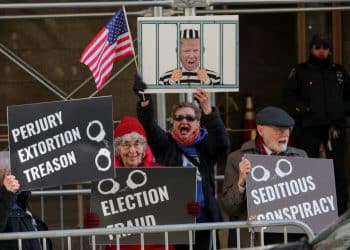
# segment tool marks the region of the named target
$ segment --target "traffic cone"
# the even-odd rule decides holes
[[[256,128],[255,115],[253,107],[253,103],[252,96],[249,94],[247,94],[246,97],[246,107],[244,119],[244,142],[247,141],[255,139],[256,135]]]

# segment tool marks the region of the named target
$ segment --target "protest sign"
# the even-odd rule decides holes
[[[8,128],[11,163],[12,172],[20,182],[22,189],[27,190],[44,187],[61,185],[101,179],[114,176],[114,165],[112,105],[112,97],[103,97],[74,100],[11,106],[8,107]]]
[[[247,194],[248,216],[256,216],[256,220],[279,220],[283,219],[303,221],[311,227],[315,233],[319,232],[337,218],[337,205],[334,176],[333,164],[332,160],[326,159],[318,159],[295,157],[285,157],[273,156],[251,155],[247,154],[246,158],[250,161],[252,169],[247,179]],[[282,232],[283,228],[269,228],[265,231],[274,232]],[[301,233],[300,229],[293,227],[287,230],[288,232]]]
[[[187,213],[186,206],[187,203],[195,200],[196,186],[196,168],[173,167],[149,168],[123,168],[116,169],[116,179],[106,179],[92,183],[91,210],[99,215],[100,221],[100,227],[105,227],[109,228],[120,227],[150,226],[174,224],[195,223],[195,218]],[[188,242],[188,231],[182,232],[169,233],[169,244],[182,244]],[[164,244],[164,233],[153,233],[151,234],[145,234],[145,244]],[[123,234],[120,237],[120,244],[140,244],[140,234],[131,235]],[[116,242],[115,235],[107,236],[96,236],[96,244],[113,244]]]
[[[138,25],[138,36],[139,72],[147,86],[144,92],[153,93],[187,93],[195,91],[199,86],[210,92],[226,92],[239,91],[239,17],[236,15],[221,15],[219,16],[183,16],[161,17],[140,17],[137,19]]]

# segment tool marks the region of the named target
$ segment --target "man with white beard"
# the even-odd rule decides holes
[[[222,200],[223,208],[227,213],[232,221],[241,220],[247,220],[247,209],[246,192],[245,188],[246,184],[246,178],[251,170],[251,165],[248,159],[243,156],[246,154],[273,155],[307,157],[306,151],[288,146],[288,143],[291,131],[295,123],[293,118],[288,113],[281,109],[273,106],[267,106],[256,114],[257,133],[258,133],[255,139],[244,143],[241,148],[233,152],[228,155],[224,178]],[[235,234],[231,229],[229,239],[229,246],[234,248]],[[277,243],[275,242],[269,242],[265,235],[265,243]],[[280,239],[274,235],[274,240],[279,241]]]

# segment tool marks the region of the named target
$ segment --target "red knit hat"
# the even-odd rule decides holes
[[[115,128],[114,133],[114,138],[117,138],[130,133],[135,132],[139,134],[145,138],[147,140],[146,134],[144,129],[140,122],[136,118],[128,116],[125,116],[121,121]]]

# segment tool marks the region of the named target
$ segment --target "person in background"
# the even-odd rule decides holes
[[[11,173],[9,152],[5,151],[0,152],[0,232],[25,232],[47,230],[47,225],[40,219],[32,215],[29,204],[30,192],[28,191],[19,191],[20,185],[17,179]],[[22,241],[22,250],[39,250],[43,249],[43,242],[39,239],[26,239]],[[0,241],[0,250],[14,250],[18,249],[18,240],[6,240],[4,241]],[[50,239],[46,239],[46,250],[52,250],[52,244]]]
[[[151,150],[147,143],[147,137],[144,129],[137,119],[126,115],[115,128],[114,132],[115,152],[115,168],[124,167],[156,167],[160,165],[156,163],[155,164],[153,155]],[[93,228],[99,226],[99,219],[97,214],[90,212],[85,216],[84,223],[84,228]],[[162,245],[145,245],[144,250],[164,250],[166,246]],[[141,249],[141,245],[121,245],[120,250],[137,250]],[[116,250],[116,245],[106,246],[106,250]],[[169,250],[174,250],[173,246],[169,245]]]
[[[327,36],[320,34],[315,34],[310,41],[310,52],[308,60],[306,62],[296,65],[291,71],[284,87],[284,96],[285,104],[288,110],[296,120],[295,133],[295,146],[304,149],[310,157],[316,158],[320,157],[320,148],[321,144],[324,146],[327,158],[333,159],[335,177],[338,211],[339,216],[347,210],[348,196],[348,183],[344,166],[346,147],[346,115],[350,115],[350,81],[348,73],[342,65],[336,64],[332,61],[331,52],[331,41]]]
[[[251,165],[248,159],[243,156],[246,154],[275,155],[307,157],[306,152],[296,148],[288,146],[289,137],[294,124],[294,119],[288,113],[277,107],[269,106],[264,108],[256,114],[257,134],[256,139],[244,143],[241,148],[229,154],[227,160],[224,177],[222,199],[223,208],[227,213],[232,221],[241,220],[247,220],[246,179],[251,170]],[[283,242],[283,234],[273,234],[265,233],[265,244],[267,244]],[[235,235],[232,229],[229,236],[229,246],[235,246]],[[298,235],[293,239],[298,239],[302,235]]]
[[[137,75],[133,88],[135,92],[141,99],[137,106],[137,114],[140,121],[144,127],[149,140],[149,144],[153,151],[158,162],[163,166],[197,167],[197,198],[196,203],[188,204],[188,210],[196,211],[199,204],[200,212],[196,220],[197,223],[208,222],[217,222],[222,221],[222,217],[220,209],[215,196],[215,192],[214,167],[220,157],[224,155],[229,147],[230,143],[226,130],[220,115],[215,108],[210,106],[208,93],[206,90],[199,88],[193,94],[194,98],[198,101],[200,108],[193,103],[184,102],[184,103],[175,104],[172,109],[172,116],[173,122],[172,127],[169,132],[162,130],[153,118],[153,111],[151,101],[149,97],[142,94],[142,92],[146,87],[145,83]],[[212,245],[212,239],[210,230],[196,231],[194,249],[202,250],[211,249]],[[177,245],[175,249],[188,249],[188,246],[181,246]]]

